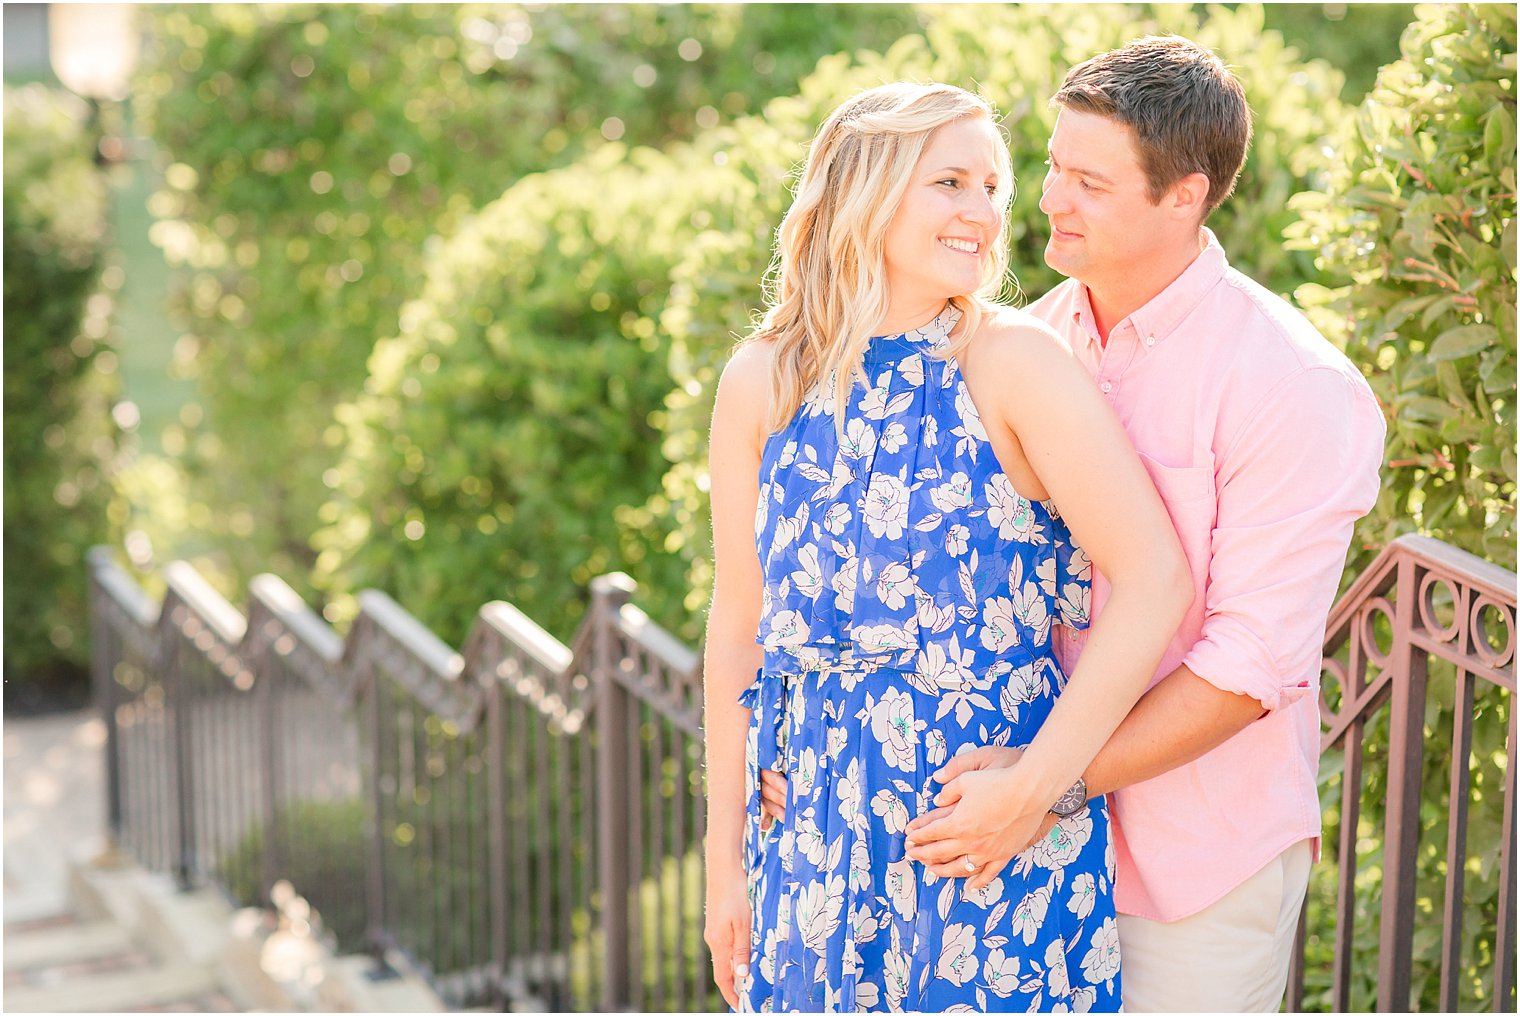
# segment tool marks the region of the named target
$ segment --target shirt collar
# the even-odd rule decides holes
[[[1212,230],[1204,227],[1203,232],[1206,242],[1199,254],[1183,273],[1162,291],[1126,318],[1139,336],[1159,342],[1167,338],[1198,305],[1206,294],[1222,277],[1229,266],[1224,252]],[[1072,313],[1074,321],[1092,344],[1099,342],[1095,315],[1092,308],[1090,292],[1084,284],[1079,289]]]

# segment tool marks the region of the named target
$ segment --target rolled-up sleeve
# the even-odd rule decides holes
[[[1318,691],[1324,624],[1338,586],[1354,524],[1376,502],[1384,440],[1384,419],[1366,383],[1330,366],[1313,366],[1296,371],[1277,384],[1217,451],[1215,470],[1218,509],[1212,538],[1202,635],[1182,661],[1191,671],[1224,691],[1249,695],[1271,711]]]

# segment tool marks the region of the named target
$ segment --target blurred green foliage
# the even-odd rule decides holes
[[[50,679],[83,684],[88,654],[85,551],[107,537],[108,476],[116,450],[116,430],[110,416],[117,360],[109,335],[113,288],[120,285],[120,268],[104,273],[108,222],[107,183],[93,159],[97,138],[85,103],[68,93],[34,84],[4,88],[4,551],[4,667],[6,680],[31,684]]]
[[[1287,41],[1310,57],[1326,59],[1343,72],[1347,79],[1340,98],[1350,103],[1358,103],[1374,85],[1379,68],[1399,58],[1399,41],[1404,28],[1414,20],[1416,5],[1384,3],[1269,3],[1264,5],[1265,27],[1280,32]]]
[[[1383,546],[1403,532],[1423,532],[1515,569],[1516,445],[1516,14],[1512,5],[1429,5],[1403,35],[1401,60],[1383,68],[1372,91],[1337,140],[1329,187],[1293,200],[1303,220],[1292,229],[1295,246],[1318,253],[1326,284],[1305,284],[1297,294],[1319,326],[1365,369],[1391,420],[1379,504],[1360,524],[1347,574],[1360,573]],[[1433,665],[1426,734],[1421,856],[1416,905],[1422,916],[1415,940],[1413,1010],[1439,1010],[1442,896],[1448,867],[1467,867],[1458,984],[1463,1008],[1504,1010],[1515,1001],[1491,997],[1499,885],[1490,845],[1501,842],[1506,751],[1512,697],[1486,686],[1475,697],[1468,858],[1448,859],[1441,848],[1453,802],[1447,797],[1454,716],[1467,708],[1454,700],[1452,668]],[[1376,922],[1386,775],[1376,753],[1386,751],[1386,732],[1373,731],[1358,840],[1357,879],[1356,998],[1367,1005],[1375,998]],[[1311,938],[1310,954],[1328,969],[1329,935]],[[1333,893],[1334,865],[1319,870],[1317,893]],[[1336,808],[1339,780],[1331,771],[1326,806]]]
[[[821,16],[806,7],[449,5],[445,6],[221,5],[154,8],[139,109],[164,158],[165,189],[152,199],[154,240],[184,273],[173,303],[186,332],[177,355],[198,383],[203,403],[185,417],[196,425],[166,439],[192,477],[190,500],[212,510],[183,510],[208,525],[227,584],[235,587],[259,570],[275,570],[304,588],[319,507],[338,478],[333,469],[346,431],[333,423],[334,406],[359,394],[375,340],[395,333],[401,304],[416,293],[443,236],[519,177],[597,149],[612,137],[658,145],[794,87],[796,78],[825,51],[899,34],[912,11],[863,5]]]
[[[1419,530],[1513,569],[1515,565],[1516,94],[1514,13],[1509,7],[1428,6],[1404,36],[1404,59],[1386,67],[1352,123],[1337,138],[1333,174],[1324,192],[1299,195],[1293,207],[1303,220],[1291,230],[1295,248],[1315,252],[1326,278],[1297,292],[1321,329],[1364,367],[1391,420],[1379,505],[1359,527],[1360,552],[1351,561],[1357,571],[1398,534]]]

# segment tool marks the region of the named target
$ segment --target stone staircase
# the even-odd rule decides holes
[[[147,872],[110,846],[104,836],[102,730],[98,720],[85,713],[5,722],[3,947],[3,1008],[9,1012],[440,1012],[444,1006],[419,978],[405,974],[375,979],[373,960],[360,956],[334,957],[299,917],[281,918],[266,910],[232,908],[214,888],[180,891],[167,876]]]

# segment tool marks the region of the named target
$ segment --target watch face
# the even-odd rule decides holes
[[[1051,806],[1050,811],[1059,817],[1068,817],[1085,806],[1087,799],[1085,781],[1079,777],[1077,782]]]

